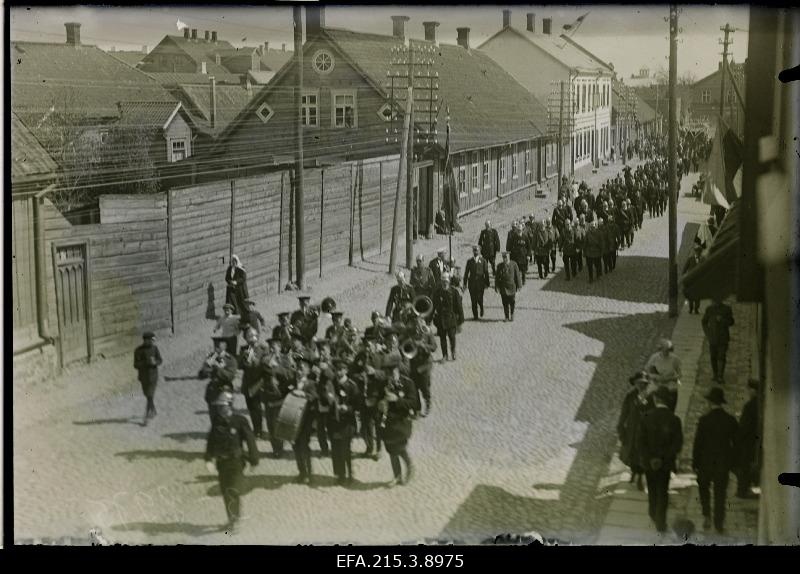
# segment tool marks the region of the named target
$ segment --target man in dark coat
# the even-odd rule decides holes
[[[640,442],[642,462],[647,480],[649,513],[659,532],[663,533],[667,531],[668,490],[671,471],[676,470],[676,458],[683,445],[683,436],[680,419],[669,410],[667,403],[670,399],[668,389],[660,387],[652,394],[655,407],[642,418],[640,430]]]
[[[482,256],[491,266],[493,275],[495,274],[496,262],[496,255],[501,249],[500,239],[497,230],[492,227],[490,220],[486,220],[485,227],[481,232],[479,237],[478,244]]]
[[[604,243],[604,232],[600,229],[598,219],[591,223],[586,232],[584,242],[584,253],[586,258],[589,277],[589,283],[593,282],[596,272],[598,280],[602,275],[601,257],[603,253]]]
[[[651,408],[652,404],[647,391],[650,381],[645,371],[640,371],[628,380],[634,387],[624,399],[617,426],[617,433],[621,444],[620,455],[620,460],[631,468],[631,484],[635,481],[639,490],[644,490],[642,480],[644,469],[642,465],[639,434],[641,421],[644,416]]]
[[[525,284],[528,262],[528,257],[529,243],[528,239],[523,231],[521,224],[516,223],[509,235],[507,242],[506,249],[509,252],[511,260],[517,264],[522,278],[523,285]]]
[[[421,397],[423,408],[420,414],[423,418],[429,414],[431,406],[431,374],[433,367],[433,354],[437,349],[436,339],[431,330],[426,326],[424,320],[420,317],[416,317],[415,331],[413,335],[416,346],[417,353],[410,361],[410,376]]]
[[[434,292],[432,298],[434,311],[433,316],[440,342],[443,356],[443,360],[448,360],[448,341],[449,339],[452,360],[456,360],[456,332],[458,327],[463,320],[463,309],[460,304],[460,295],[451,287],[449,275],[444,274],[442,278],[439,288]]]
[[[484,292],[490,284],[487,260],[480,255],[479,246],[475,245],[473,248],[473,257],[467,261],[464,279],[464,288],[469,288],[473,317],[474,321],[479,319],[479,311],[481,319],[484,315],[484,304],[483,300]]]
[[[292,326],[301,334],[304,342],[307,345],[311,344],[313,338],[317,335],[318,327],[318,320],[319,316],[318,312],[310,308],[309,303],[310,297],[303,295],[298,297],[299,304],[300,308],[292,313],[290,321]]]
[[[243,472],[246,464],[242,445],[246,442],[248,451],[247,461],[253,468],[259,464],[259,456],[254,436],[249,424],[245,418],[233,412],[233,395],[226,392],[215,398],[211,405],[214,412],[212,419],[212,427],[208,435],[205,457],[207,467],[210,472],[217,471],[220,489],[222,494],[228,519],[228,533],[235,533],[240,515],[240,496],[243,489]]]
[[[433,272],[430,267],[424,265],[424,257],[421,253],[416,256],[416,266],[411,271],[410,280],[410,284],[416,295],[423,295],[429,297],[435,287],[435,280]]]
[[[405,274],[399,270],[396,274],[397,284],[391,287],[387,303],[385,317],[390,318],[393,323],[401,322],[401,312],[405,309],[407,304],[413,304],[415,293],[413,287],[406,282]]]
[[[498,266],[495,281],[495,291],[501,295],[505,318],[506,321],[513,321],[515,306],[515,296],[517,291],[523,286],[520,270],[514,261],[509,261],[508,252],[502,252],[502,261]]]
[[[146,410],[142,426],[146,426],[151,418],[155,417],[157,413],[154,401],[154,396],[158,380],[158,368],[163,362],[159,350],[154,342],[155,338],[155,334],[149,331],[143,334],[143,343],[135,349],[134,356],[134,367],[138,373],[138,379],[141,384],[142,390],[146,400]]]
[[[534,260],[537,266],[538,275],[540,279],[546,278],[549,273],[549,261],[550,253],[553,243],[553,235],[551,232],[552,227],[547,227],[543,224],[538,224],[534,232],[533,247]]]
[[[280,340],[283,352],[288,352],[292,346],[292,334],[294,330],[289,321],[289,312],[282,312],[278,314],[279,324],[274,327],[272,331],[272,338]]]
[[[758,467],[758,457],[760,440],[759,409],[758,395],[759,389],[759,380],[749,380],[748,385],[750,397],[748,401],[744,406],[739,421],[736,448],[737,457],[735,470],[737,478],[737,498],[757,498],[758,495],[751,490],[755,471]]]
[[[450,269],[446,259],[447,250],[444,248],[437,249],[437,258],[431,260],[429,267],[432,273],[434,289],[440,284],[442,275],[446,273],[449,273]]]
[[[408,442],[412,434],[413,420],[420,408],[418,393],[411,379],[401,375],[399,363],[395,360],[387,360],[384,365],[388,380],[384,388],[380,402],[379,410],[382,414],[381,427],[381,438],[390,457],[394,478],[389,484],[392,486],[406,484],[413,478],[414,468],[407,449]],[[406,465],[406,473],[403,477],[401,460]]]
[[[734,320],[731,307],[723,303],[720,298],[715,297],[711,305],[707,307],[702,319],[702,326],[708,340],[713,376],[713,381],[723,384],[726,364],[726,358],[730,337],[729,330],[734,324]]]
[[[578,249],[577,242],[577,233],[578,221],[570,221],[565,224],[561,238],[562,260],[565,272],[565,277],[567,281],[577,274],[577,253]]]
[[[212,405],[221,392],[233,392],[233,382],[237,372],[237,365],[236,358],[227,351],[227,344],[225,339],[216,339],[216,348],[206,359],[198,374],[200,380],[210,379],[209,383],[206,388],[204,397],[209,409],[209,415],[213,425],[214,419],[214,411]]]
[[[269,350],[261,355],[261,364],[263,371],[263,388],[262,397],[267,427],[269,434],[273,457],[278,458],[284,453],[284,442],[275,436],[280,411],[285,397],[288,392],[288,387],[294,379],[294,370],[289,357],[281,353],[282,340],[278,339],[268,339]]]
[[[722,388],[714,386],[705,397],[710,404],[710,411],[699,418],[693,449],[692,466],[697,476],[700,498],[704,520],[704,529],[709,529],[711,525],[710,485],[714,485],[714,510],[713,517],[714,527],[719,533],[723,533],[727,489],[730,471],[734,465],[734,450],[738,427],[736,419],[721,407],[726,402]]]
[[[257,437],[264,438],[263,427],[263,401],[262,392],[264,384],[264,372],[262,366],[262,359],[268,350],[258,341],[258,332],[251,327],[245,334],[246,345],[240,350],[237,362],[239,369],[243,370],[241,391],[244,396],[251,420],[254,433]]]
[[[339,485],[352,484],[353,480],[351,443],[356,431],[356,413],[360,406],[362,399],[358,386],[348,375],[348,361],[336,357],[333,362],[336,375],[328,384],[327,393],[320,395],[320,403],[327,403],[330,407],[327,416],[328,433],[331,441],[331,455],[334,474]]]
[[[564,230],[567,224],[572,222],[573,217],[572,212],[568,204],[564,200],[559,199],[556,206],[553,211],[552,216],[552,223],[559,235],[563,235]]]
[[[684,276],[700,263],[703,248],[701,244],[695,243],[693,247],[693,253],[687,260],[682,271]],[[693,300],[686,296],[689,306],[689,314],[699,314],[700,300]]]

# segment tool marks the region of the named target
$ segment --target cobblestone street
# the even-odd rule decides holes
[[[71,370],[58,383],[61,394],[83,398],[57,406],[41,392],[15,393],[14,480],[15,538],[81,536],[98,527],[109,541],[130,544],[276,544],[323,543],[393,544],[438,539],[475,543],[500,534],[532,531],[567,542],[593,543],[609,505],[604,479],[616,445],[615,425],[630,376],[654,349],[657,338],[670,335],[674,321],[667,318],[667,214],[654,220],[646,216],[632,248],[620,252],[616,271],[589,285],[586,271],[567,283],[559,260],[556,275],[541,281],[530,268],[526,285],[518,295],[515,322],[505,324],[498,294],[488,290],[485,321],[466,321],[458,338],[458,360],[434,366],[432,415],[416,421],[409,449],[417,470],[411,485],[387,490],[392,474],[388,459],[356,458],[353,469],[358,483],[352,490],[334,486],[330,459],[314,458],[315,488],[293,484],[296,468],[291,456],[279,461],[267,457],[269,442],[259,440],[262,463],[247,474],[242,531],[232,538],[220,529],[226,518],[216,479],[202,463],[208,420],[203,396],[205,383],[194,378],[206,350],[210,326],[200,326],[173,340],[158,340],[165,361],[156,399],[159,415],[146,429],[140,426],[144,405],[129,355]],[[334,293],[339,306],[362,329],[371,308],[383,310],[392,278],[378,271],[385,257],[361,264],[359,269],[341,269],[313,291],[315,300]],[[684,179],[678,209],[679,269],[693,239],[685,223],[701,221],[709,208],[685,197],[697,175]],[[553,194],[546,200],[534,200],[490,214],[504,242],[510,218],[553,207]],[[454,257],[464,263],[487,214],[476,214],[464,226],[466,232],[453,241]],[[275,296],[261,311],[295,307],[292,293]],[[593,188],[623,167],[619,163],[585,178]],[[446,240],[421,241],[417,248],[428,255]],[[95,383],[111,377],[116,383],[93,396]],[[471,317],[468,294],[464,294],[465,316]],[[353,451],[364,452],[363,441],[357,439]],[[244,411],[244,398],[237,394],[236,405]],[[263,312],[270,327],[275,317]]]

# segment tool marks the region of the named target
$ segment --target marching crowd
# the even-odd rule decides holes
[[[394,476],[389,486],[405,484],[412,479],[415,470],[407,448],[415,421],[431,413],[431,375],[436,351],[441,347],[442,361],[456,360],[456,338],[464,322],[462,292],[469,290],[473,320],[484,318],[484,291],[491,287],[490,267],[495,290],[501,297],[506,321],[514,321],[515,295],[526,282],[529,263],[534,263],[540,279],[554,272],[559,251],[567,282],[582,273],[585,259],[590,284],[616,268],[617,252],[631,247],[647,210],[652,218],[662,216],[667,204],[666,161],[657,142],[648,142],[641,150],[649,159],[634,169],[626,166],[622,175],[606,181],[594,195],[585,183],[562,181],[557,202],[550,215],[538,221],[534,215],[513,222],[502,252],[498,231],[487,221],[464,268],[463,285],[460,269],[442,248],[428,265],[420,254],[408,277],[399,271],[384,312],[372,311],[370,324],[361,333],[330,298],[311,306],[309,296],[300,296],[298,310],[278,314],[278,324],[270,331],[247,292],[246,271],[235,255],[226,273],[226,301],[213,333],[214,349],[204,360],[198,376],[209,381],[205,393],[211,424],[205,457],[210,471],[217,471],[231,530],[241,514],[239,498],[246,461],[255,467],[260,462],[256,438],[269,440],[274,458],[282,457],[287,441],[292,446],[300,483],[312,485],[311,437],[315,435],[322,457],[330,456],[338,485],[353,485],[352,440],[360,436],[366,445],[364,455],[377,460],[385,446]],[[133,357],[147,402],[145,424],[157,413],[153,399],[161,356],[149,331]],[[233,411],[234,391],[243,393],[251,421]],[[329,313],[332,323],[320,338],[319,318]],[[239,336],[246,342],[239,349]]]

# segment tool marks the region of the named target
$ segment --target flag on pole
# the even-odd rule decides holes
[[[186,28],[189,28],[189,26],[185,23],[178,19],[176,25],[177,25],[177,29],[180,31]]]
[[[731,203],[738,199],[741,195],[742,144],[737,136],[720,116],[717,129],[714,139],[707,169],[706,185],[703,194],[704,203],[729,209]]]
[[[589,14],[588,12],[576,18],[576,21],[571,24],[567,24],[563,26],[563,29],[567,31],[575,31]]]
[[[441,209],[445,212],[447,229],[449,233],[455,232],[460,232],[461,228],[457,221],[457,217],[460,210],[457,185],[453,171],[452,159],[450,149],[450,127],[449,106],[447,112],[445,154],[444,181],[444,191],[443,204]]]

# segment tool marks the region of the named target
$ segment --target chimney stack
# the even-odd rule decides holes
[[[408,16],[396,15],[391,17],[393,24],[393,37],[400,39],[405,39],[405,23],[411,19]]]
[[[425,40],[430,42],[437,43],[436,34],[436,28],[441,24],[438,22],[430,21],[428,22],[423,22],[424,29],[425,33]]]
[[[191,39],[193,40],[197,40],[197,29],[192,29],[191,32]]]
[[[211,34],[211,38],[212,42],[216,43],[218,40],[218,38],[217,31],[212,31]]]
[[[66,44],[73,46],[78,46],[81,44],[80,37],[80,30],[81,24],[79,23],[69,22],[71,23],[65,23],[66,31]]]
[[[320,32],[326,26],[325,21],[325,10],[324,6],[310,6],[305,8],[306,16],[306,33],[307,37],[317,36]]]
[[[148,47],[147,45],[143,45],[142,48],[142,52],[143,54],[147,54],[148,52]]]
[[[470,27],[457,27],[457,35],[458,33],[457,41],[458,45],[466,49],[469,49],[469,37]]]
[[[207,66],[205,61],[202,61],[201,64],[201,73],[203,74],[207,74]]]
[[[187,39],[187,41],[190,37],[190,30],[187,26],[186,28],[183,28],[184,35],[184,39]]]
[[[285,52],[286,50],[286,45],[284,42],[282,45],[282,52]]]
[[[531,32],[535,32],[535,13],[527,13],[527,31]]]
[[[264,42],[263,49],[263,53],[266,54],[268,53],[269,47],[269,42],[267,41],[268,42]]]
[[[211,94],[210,107],[210,120],[211,128],[216,129],[217,104],[216,95],[216,81],[214,76],[211,76],[210,79]]]
[[[551,30],[552,20],[551,18],[543,18],[542,21],[542,30],[543,34],[549,35],[551,34]]]
[[[507,9],[506,9],[502,11],[503,15],[503,28],[508,28],[511,24],[510,19],[511,21],[511,10]]]
[[[210,31],[206,30],[204,34],[204,38],[206,42],[210,41]]]

